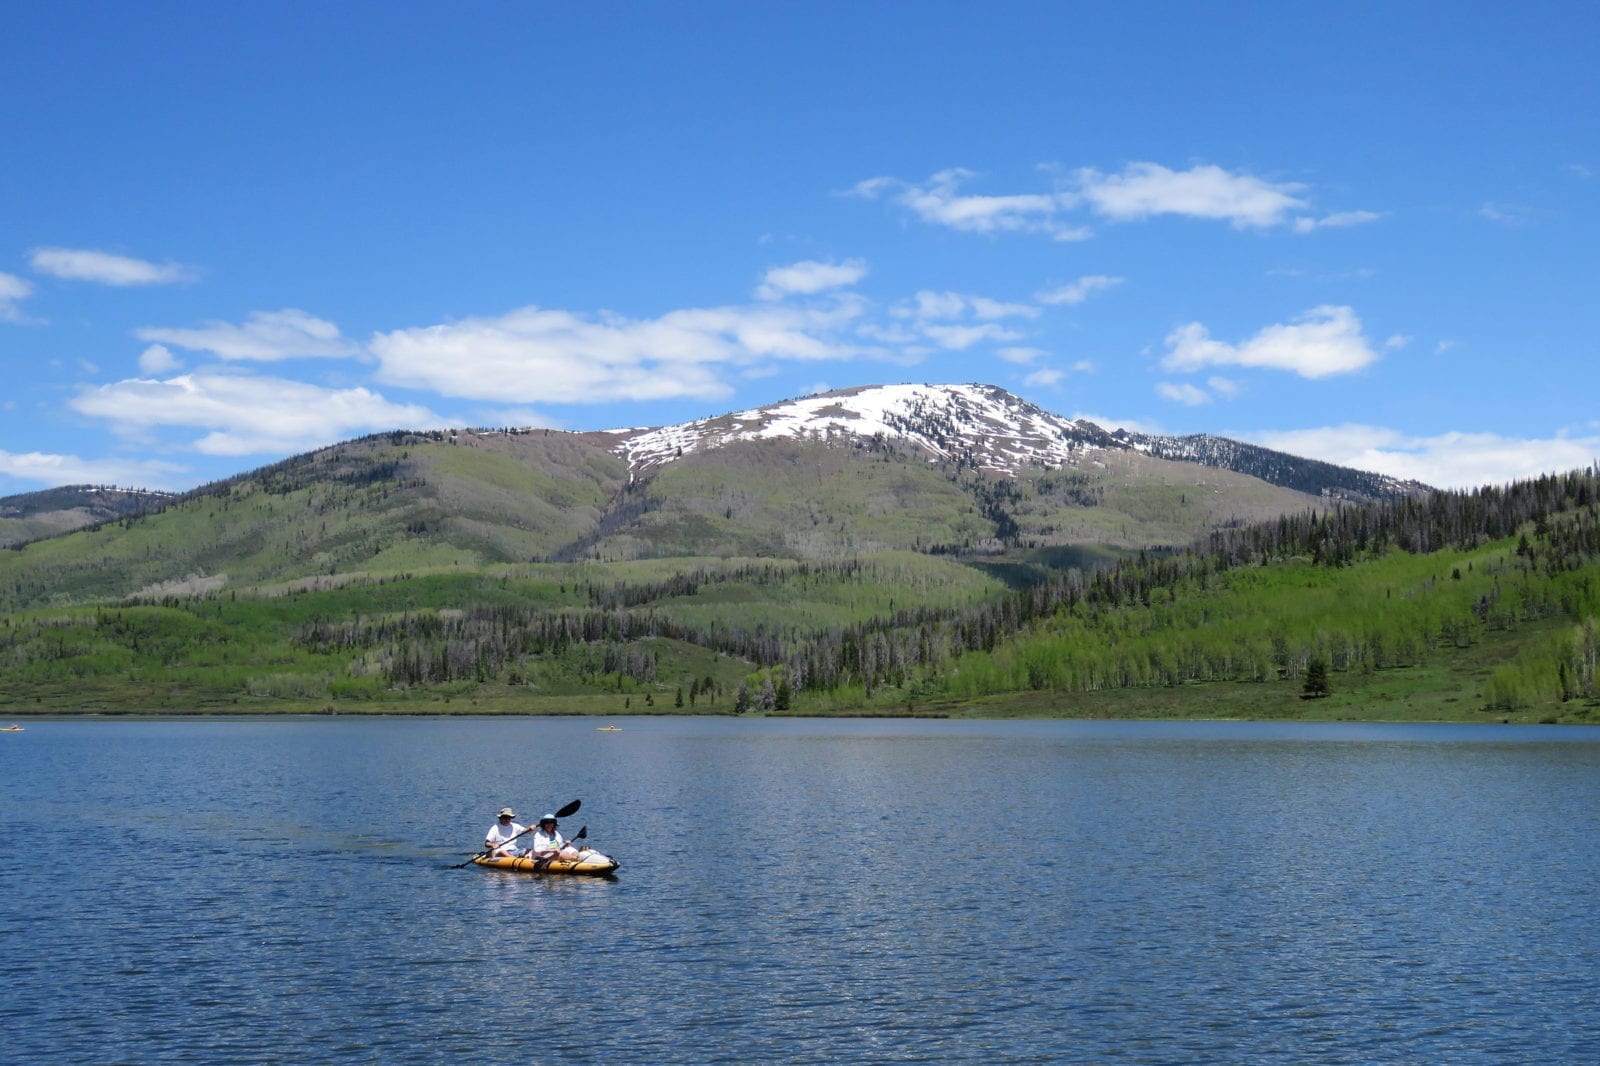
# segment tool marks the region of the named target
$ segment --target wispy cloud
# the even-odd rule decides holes
[[[193,450],[208,455],[282,454],[314,448],[354,435],[397,428],[418,429],[439,427],[444,421],[425,407],[392,403],[367,388],[327,389],[297,381],[252,375],[214,373],[183,375],[163,380],[131,379],[80,391],[69,405],[83,415],[104,420],[119,434],[138,436],[156,428],[210,430],[187,445]]]
[[[943,349],[955,351],[966,350],[981,342],[996,343],[1008,343],[1023,339],[1025,335],[1019,331],[991,322],[970,324],[943,324],[927,323],[921,326],[923,334]]]
[[[1484,202],[1477,210],[1478,216],[1493,223],[1512,228],[1519,228],[1530,224],[1534,219],[1534,210],[1526,205],[1491,202]]]
[[[1050,353],[1042,349],[1022,346],[1014,347],[1003,347],[996,350],[996,354],[1005,361],[1022,365],[1028,365]]]
[[[1023,378],[1026,386],[1033,387],[1052,387],[1058,385],[1064,376],[1064,372],[1059,369],[1039,369]]]
[[[1325,305],[1306,312],[1291,323],[1270,325],[1237,346],[1213,339],[1203,324],[1191,323],[1174,330],[1166,339],[1169,351],[1160,364],[1167,370],[1183,372],[1224,365],[1287,370],[1312,379],[1359,370],[1380,358],[1363,336],[1361,323],[1350,307]]]
[[[1123,283],[1125,278],[1103,275],[1085,275],[1068,284],[1037,293],[1034,298],[1045,305],[1077,305],[1086,301],[1091,295],[1109,290]]]
[[[1189,406],[1198,406],[1207,404],[1212,401],[1211,395],[1197,386],[1189,383],[1160,382],[1156,386],[1157,394],[1167,400]]]
[[[1401,478],[1417,480],[1439,488],[1464,490],[1585,467],[1600,458],[1600,436],[1537,438],[1512,438],[1490,433],[1449,432],[1430,436],[1411,435],[1396,429],[1355,424],[1278,432],[1234,433],[1230,434],[1277,450]]]
[[[887,196],[909,210],[923,221],[961,231],[985,234],[1012,233],[1041,233],[1062,241],[1080,240],[1090,236],[1089,231],[1079,226],[1061,224],[1056,216],[1074,203],[1074,198],[1056,193],[1031,193],[997,196],[961,194],[960,187],[977,176],[972,172],[958,167],[936,173],[924,183],[912,183],[889,177],[877,177],[860,182],[850,190],[852,195],[870,199]]]
[[[1298,233],[1310,233],[1319,229],[1334,228],[1344,228],[1366,224],[1377,221],[1382,217],[1380,213],[1363,210],[1332,213],[1321,218],[1301,217],[1294,219],[1294,230]]]
[[[1180,171],[1152,162],[1129,162],[1120,173],[1106,173],[1094,168],[1079,168],[1062,177],[1052,190],[995,195],[974,195],[961,190],[978,176],[962,167],[944,170],[919,183],[881,175],[858,183],[849,194],[870,199],[884,197],[906,208],[921,221],[961,231],[987,234],[1040,233],[1058,240],[1082,240],[1092,236],[1092,230],[1069,217],[1071,212],[1082,211],[1117,224],[1164,216],[1223,221],[1240,230],[1289,226],[1297,232],[1365,224],[1379,219],[1379,213],[1362,210],[1335,212],[1318,217],[1302,214],[1311,208],[1304,183],[1273,181],[1212,165],[1198,165]]]
[[[213,320],[198,328],[140,328],[133,335],[144,341],[177,346],[184,349],[209,352],[225,360],[270,362],[303,357],[351,358],[361,354],[361,347],[341,336],[337,325],[296,309],[287,309],[276,312],[253,312],[242,326]]]
[[[1041,314],[1041,309],[1033,305],[1016,303],[946,291],[925,290],[889,309],[890,317],[905,324],[902,336],[924,339],[945,350],[965,350],[983,342],[1009,345],[1024,338],[1026,334],[1015,328],[1001,323],[1008,318],[1034,319]]]
[[[790,295],[811,295],[856,284],[868,273],[864,260],[852,259],[842,263],[806,261],[769,269],[757,291],[757,297],[763,300],[777,300]]]
[[[24,318],[19,303],[33,294],[33,286],[28,281],[10,274],[0,273],[0,322],[22,322]]]
[[[121,287],[168,284],[192,280],[192,272],[177,263],[158,264],[139,259],[96,250],[43,247],[32,251],[30,262],[34,271],[62,279],[92,282]]]
[[[85,459],[75,455],[53,454],[37,452],[19,453],[0,451],[0,475],[50,486],[77,484],[112,485],[135,488],[166,488],[188,481],[189,468],[178,464],[157,460],[111,459]]]

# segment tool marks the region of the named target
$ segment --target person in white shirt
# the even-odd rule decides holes
[[[532,843],[527,853],[537,860],[548,861],[558,858],[565,860],[577,860],[580,852],[568,843],[558,830],[558,821],[554,813],[547,813],[541,817],[532,838]]]
[[[497,822],[491,826],[485,836],[484,847],[491,858],[514,857],[526,853],[515,845],[514,841],[528,832],[528,828],[515,822],[515,811],[507,806],[499,812]]]

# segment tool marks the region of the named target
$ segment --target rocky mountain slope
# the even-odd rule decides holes
[[[929,460],[1013,478],[1021,472],[1075,467],[1103,460],[1108,453],[1133,452],[1164,459],[1226,469],[1301,492],[1341,499],[1380,499],[1426,491],[1426,486],[1295,456],[1211,435],[1172,437],[1106,430],[1090,421],[1064,419],[993,385],[903,385],[859,387],[788,401],[695,422],[647,430],[617,431],[614,449],[627,458],[632,477],[643,477],[682,456],[754,440],[848,443],[863,440],[903,443],[921,451]]]

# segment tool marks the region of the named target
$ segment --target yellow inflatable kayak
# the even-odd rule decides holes
[[[490,858],[480,855],[471,859],[474,864],[488,868],[535,874],[562,874],[600,876],[609,875],[621,865],[618,861],[591,849],[583,849],[576,860],[553,859],[545,862],[528,857],[502,857]]]

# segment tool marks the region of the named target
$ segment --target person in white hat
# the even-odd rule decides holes
[[[515,845],[514,841],[528,832],[528,828],[515,822],[516,813],[511,807],[504,807],[499,813],[496,823],[490,827],[485,837],[484,846],[491,858],[508,857],[515,857],[525,852]]]

